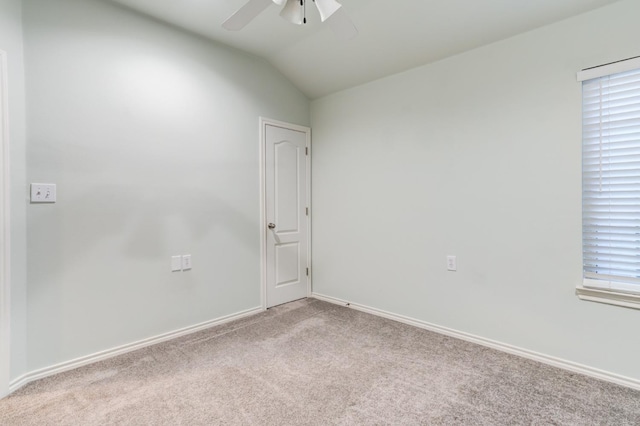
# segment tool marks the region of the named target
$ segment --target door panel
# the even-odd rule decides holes
[[[266,241],[267,307],[273,306],[306,297],[308,293],[308,279],[306,272],[308,261],[308,223],[306,214],[307,186],[307,162],[306,155],[307,133],[266,124],[265,129],[266,219],[268,224],[272,224],[273,229],[266,228]]]
[[[275,217],[277,225],[276,232],[279,234],[286,232],[299,232],[299,178],[299,168],[300,148],[290,141],[282,141],[275,144],[275,201],[274,205],[275,209]]]
[[[282,244],[276,245],[276,258],[275,262],[276,266],[275,270],[276,274],[275,287],[278,287],[291,284],[297,284],[300,280],[300,256],[299,243]]]

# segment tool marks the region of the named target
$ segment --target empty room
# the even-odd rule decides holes
[[[388,424],[531,425],[640,424],[640,311],[640,0],[0,0],[0,425],[349,425]]]

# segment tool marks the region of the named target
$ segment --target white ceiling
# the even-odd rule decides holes
[[[327,26],[320,24],[317,12],[311,8],[308,13],[308,25],[296,26],[279,17],[280,7],[273,5],[240,32],[231,32],[223,29],[220,24],[247,1],[245,0],[110,0],[214,40],[263,57],[277,68],[311,99],[435,61],[612,3],[619,0],[340,0],[344,8],[359,29],[359,36],[351,41],[340,41]]]

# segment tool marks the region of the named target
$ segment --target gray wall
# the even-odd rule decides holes
[[[11,370],[10,374],[12,381],[26,372],[26,269],[26,207],[25,190],[26,186],[25,163],[25,106],[22,27],[20,0],[0,0],[0,49],[7,52],[8,70],[9,107],[11,191],[10,195],[11,235],[11,290]]]
[[[27,157],[28,181],[57,183],[58,203],[28,206],[28,369],[33,370],[113,347],[260,306],[258,119],[259,115],[303,125],[309,124],[309,101],[265,61],[195,37],[107,2],[91,0],[24,0],[25,50],[29,132]],[[193,255],[193,271],[180,273],[169,273],[170,255]]]
[[[314,135],[313,180],[313,237],[314,292],[373,307],[640,380],[640,340],[636,338],[640,311],[581,301],[574,294],[581,279],[581,88],[574,73],[583,68],[640,55],[639,1],[629,0],[435,63],[314,101],[311,106]],[[446,255],[458,255],[458,272],[446,272]]]

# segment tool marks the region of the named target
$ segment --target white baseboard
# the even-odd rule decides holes
[[[566,360],[532,351],[467,333],[378,309],[315,293],[312,293],[311,297],[331,303],[349,307],[356,310],[382,317],[488,347],[508,353],[581,374],[635,389],[640,391],[640,380],[619,375]],[[11,382],[9,391],[13,392],[30,382],[139,349],[190,334],[248,316],[254,315],[264,311],[263,307],[258,307],[156,336],[82,357],[30,372],[16,379]]]
[[[370,307],[319,294],[313,293],[313,298],[331,303],[349,307],[356,310],[393,320],[420,328],[463,340],[536,361],[559,368],[588,376],[634,389],[640,390],[640,380],[623,376],[577,363],[525,349],[504,343],[433,324],[423,321],[385,311]]]
[[[30,372],[12,381],[9,389],[10,393],[33,381],[40,379],[113,357],[173,339],[242,318],[257,314],[264,311],[263,307],[258,307],[187,327],[145,339],[71,360]]]

